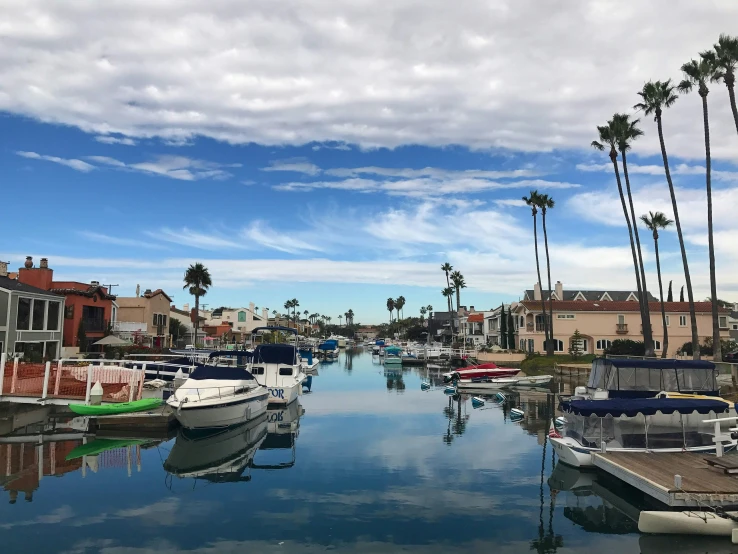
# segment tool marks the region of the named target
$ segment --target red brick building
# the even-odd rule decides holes
[[[49,268],[47,258],[42,258],[39,267],[34,267],[32,257],[27,257],[25,267],[19,269],[18,280],[22,283],[65,296],[65,300],[63,332],[63,347],[80,347],[78,334],[81,324],[89,345],[103,337],[111,321],[112,313],[112,306],[116,296],[110,295],[106,287],[102,287],[96,280],[89,283],[84,283],[69,281],[53,281],[53,269]]]

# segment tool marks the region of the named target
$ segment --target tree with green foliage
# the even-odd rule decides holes
[[[718,82],[722,79],[728,90],[730,104],[737,132],[738,130],[738,109],[736,105],[736,101],[734,89],[735,81],[735,73],[738,66],[738,38],[730,36],[722,33],[714,46],[714,50],[701,53],[700,56],[704,58],[710,58],[713,64],[714,69],[711,79],[714,82]]]
[[[552,337],[549,336],[549,320],[546,313],[545,300],[545,296],[543,292],[538,249],[537,222],[538,207],[541,202],[541,194],[536,190],[530,192],[529,197],[523,196],[522,199],[531,209],[531,214],[533,218],[534,244],[536,267],[538,280],[537,281],[541,295],[541,305],[545,342],[547,349],[552,346]]]
[[[649,215],[642,215],[640,219],[652,233],[655,247],[655,255],[659,287],[663,332],[662,358],[666,358],[668,349],[668,331],[665,310],[660,265],[659,249],[658,248],[659,229],[665,229],[674,222],[669,219],[661,212],[649,212]],[[671,282],[669,292],[671,294]]]
[[[403,317],[404,315],[404,311],[403,309],[406,302],[406,300],[403,296],[399,296],[395,301],[395,309],[397,310],[398,314],[398,319],[399,321],[401,319],[400,314],[401,309],[403,312]]]
[[[198,262],[189,266],[184,275],[184,284],[183,289],[188,289],[190,294],[195,297],[195,319],[194,323],[195,337],[195,343],[197,343],[199,324],[199,299],[207,294],[208,289],[212,286],[212,279],[208,269],[201,263]]]
[[[570,343],[568,351],[570,355],[574,358],[581,357],[584,352],[583,349],[583,338],[581,334],[577,328],[574,333],[570,338]]]
[[[508,349],[512,350],[516,349],[515,340],[515,331],[513,317],[512,313],[508,312],[507,330],[508,334]]]
[[[541,211],[543,232],[544,236],[544,244],[546,259],[547,275],[549,295],[548,303],[549,309],[549,314],[550,318],[548,322],[548,339],[546,345],[546,351],[548,356],[553,356],[554,352],[554,347],[553,338],[554,334],[553,325],[553,309],[552,305],[553,299],[553,292],[551,280],[551,272],[547,233],[546,217],[548,210],[555,208],[555,201],[547,194],[538,194],[537,201],[538,206]]]
[[[670,279],[669,284],[667,296],[667,302],[673,302],[673,298],[672,285],[673,281],[671,280]]]
[[[500,321],[500,345],[504,350],[508,349],[507,323],[507,319],[504,306],[504,302],[501,306]]]
[[[386,307],[390,314],[390,320],[389,322],[391,326],[393,319],[393,312],[395,308],[395,300],[392,298],[388,298],[386,302]]]

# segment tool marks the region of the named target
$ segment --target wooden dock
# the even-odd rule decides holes
[[[609,452],[593,454],[593,460],[596,467],[671,507],[738,506],[738,476],[728,474],[720,468],[711,466],[706,460],[717,461],[724,461],[729,465],[738,464],[738,454],[728,454],[719,459],[714,455],[681,452],[677,453],[657,453]],[[679,485],[677,476],[681,476],[681,487]]]
[[[562,375],[589,375],[591,368],[591,364],[578,364],[574,363],[560,364],[556,363],[555,366],[555,372]]]

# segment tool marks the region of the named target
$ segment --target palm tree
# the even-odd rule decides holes
[[[639,296],[640,308],[643,314],[643,320],[648,324],[643,329],[645,352],[646,356],[654,356],[652,327],[650,317],[649,296],[637,223],[634,208],[627,166],[627,153],[631,148],[632,142],[644,134],[638,127],[639,119],[632,121],[627,114],[616,114],[613,118],[616,123],[617,135],[617,145],[622,157],[623,169],[630,212],[630,218],[632,223],[635,239],[638,267],[640,274],[642,292]]]
[[[609,156],[612,162],[614,170],[624,216],[626,220],[629,236],[636,280],[642,326],[644,333],[644,339],[647,338],[645,334],[650,327],[650,322],[646,321],[643,307],[643,303],[646,298],[644,295],[641,283],[638,259],[633,234],[633,227],[626,203],[621,181],[617,160],[617,149],[618,139],[621,133],[617,126],[623,121],[617,117],[617,113],[606,125],[597,127],[599,137],[599,141],[592,141],[591,146],[600,151],[604,151],[607,145],[609,148]],[[653,349],[652,343],[650,348]]]
[[[722,34],[719,37],[718,43],[714,45],[714,51],[709,51],[701,53],[701,57],[710,59],[714,66],[714,70],[710,80],[717,82],[722,79],[728,90],[730,103],[737,132],[738,132],[738,109],[736,105],[736,101],[734,89],[735,79],[735,72],[738,65],[738,38]]]
[[[406,300],[404,296],[400,296],[396,299],[395,304],[395,306],[398,311],[398,320],[399,318],[399,310],[403,310],[403,319],[404,317],[404,305],[406,304]]]
[[[451,283],[452,283],[456,293],[456,297],[457,311],[460,307],[460,289],[466,288],[465,279],[463,275],[459,271],[455,271],[450,275]]]
[[[292,302],[293,301],[289,300],[284,303],[284,308],[286,309],[288,325],[289,327],[290,311],[292,307]]]
[[[702,103],[706,164],[707,219],[708,227],[708,247],[711,293],[711,298],[717,298],[714,251],[711,182],[711,165],[710,136],[707,97],[709,93],[707,81],[714,78],[716,71],[714,58],[710,55],[702,56],[701,61],[691,60],[681,66],[685,77],[678,86],[680,92],[688,95],[696,85]],[[713,361],[722,361],[718,311],[719,305],[713,301],[712,307],[713,341]]]
[[[386,305],[387,309],[390,313],[390,325],[392,324],[393,316],[393,311],[395,308],[395,302],[393,298],[388,298],[386,302]]]
[[[548,209],[553,209],[555,205],[555,201],[547,194],[539,194],[538,199],[538,208],[540,208],[542,216],[542,223],[544,235],[544,240],[546,259],[549,296],[549,313],[552,319],[548,322],[549,328],[549,336],[553,340],[554,335],[553,324],[552,289],[549,252],[547,236],[546,216]],[[551,339],[547,344],[546,351],[549,356],[554,355],[554,345]]]
[[[296,323],[297,323],[297,319],[296,308],[300,306],[299,301],[295,298],[290,301],[293,308],[293,318],[295,322]]]
[[[441,266],[441,270],[445,272],[446,279],[447,283],[447,287],[451,287],[450,278],[450,273],[452,272],[453,268],[450,263],[446,262]],[[452,312],[451,297],[447,297],[448,310],[450,314]]]
[[[539,290],[541,290],[541,301],[543,324],[544,328],[545,346],[547,353],[553,345],[549,345],[549,341],[553,342],[549,336],[549,329],[548,320],[545,307],[545,298],[543,294],[538,250],[537,235],[537,217],[538,209],[537,207],[540,202],[540,194],[536,191],[531,191],[529,197],[522,197],[522,200],[530,207],[533,218],[534,228],[534,242],[536,266]]]
[[[189,293],[195,297],[195,318],[194,325],[195,333],[194,342],[197,346],[197,341],[199,325],[199,301],[200,297],[206,295],[207,291],[212,285],[212,279],[208,269],[201,263],[198,262],[189,266],[184,275],[184,284],[183,289],[189,289]]]
[[[678,97],[675,93],[670,79],[665,81],[649,81],[638,94],[642,97],[642,101],[633,107],[643,110],[646,115],[653,114],[657,125],[666,179],[669,187],[674,215],[674,219],[680,245],[688,297],[691,323],[693,356],[694,360],[700,358],[700,352],[693,293],[687,257],[678,211],[678,207],[673,184],[670,173],[668,160],[663,133],[662,119],[663,109],[672,106],[676,101]]]
[[[427,313],[427,308],[424,306],[420,308],[421,321],[421,325],[423,323],[425,318],[425,314]]]
[[[442,290],[442,295],[446,297],[449,305],[450,307],[454,292],[454,288],[450,286],[443,289]],[[453,320],[451,324],[452,326],[451,331],[453,337]],[[452,313],[453,312],[449,311],[449,317],[452,318]]]
[[[654,241],[657,273],[660,297],[663,333],[662,358],[666,358],[668,349],[668,334],[665,310],[663,290],[660,267],[660,261],[658,245],[658,229],[665,229],[673,223],[673,220],[668,219],[662,212],[649,212],[649,215],[643,215],[639,218],[652,233]]]
[[[339,327],[341,326],[343,317],[344,317],[343,315],[339,315],[338,317],[339,321]]]

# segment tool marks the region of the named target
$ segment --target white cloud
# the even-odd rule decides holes
[[[138,240],[131,238],[126,238],[116,237],[92,231],[81,231],[77,234],[87,239],[96,242],[120,246],[128,246],[137,248],[154,249],[163,249],[161,245],[152,242],[148,240]]]
[[[180,229],[171,229],[166,227],[156,231],[146,231],[145,234],[155,240],[160,240],[189,247],[210,250],[237,249],[241,249],[245,248],[242,242],[236,241],[223,235],[214,233],[205,233],[189,229],[185,227]]]
[[[104,156],[89,156],[88,159],[114,168],[164,176],[179,180],[193,181],[205,179],[220,180],[230,178],[232,174],[222,168],[240,167],[242,164],[222,164],[180,156],[161,155],[156,157],[151,161],[128,164],[116,159]]]
[[[456,179],[460,178],[477,179],[489,179],[535,177],[544,174],[537,170],[527,169],[503,170],[480,170],[476,169],[456,170],[428,167],[419,169],[405,168],[370,167],[359,167],[357,168],[337,168],[325,170],[326,174],[338,177],[357,177],[363,175],[372,175],[410,179],[425,177],[437,179]]]
[[[665,176],[664,165],[643,165],[628,163],[628,174],[640,174],[654,176]],[[673,175],[705,175],[705,166],[683,164],[678,164],[670,165],[670,173]],[[614,170],[611,163],[597,164],[582,164],[575,165],[577,170],[585,172],[605,172],[614,174]],[[717,181],[728,182],[738,182],[738,171],[713,170],[711,173],[712,178]],[[620,168],[622,176],[622,165]]]
[[[95,169],[94,166],[78,159],[66,159],[54,156],[42,155],[35,152],[19,151],[16,154],[25,158],[31,159],[48,161],[69,167],[78,171],[85,172],[89,172]]]
[[[95,137],[95,141],[106,144],[116,144],[129,146],[133,146],[137,144],[135,140],[126,137],[118,138],[111,136],[104,135],[100,135]]]
[[[268,248],[283,252],[295,254],[304,253],[305,251],[320,252],[322,248],[304,241],[288,233],[277,231],[273,229],[266,223],[262,221],[255,221],[250,226],[243,230],[242,236],[249,241]]]
[[[44,0],[9,3],[3,10],[4,59],[0,71],[0,110],[76,127],[98,135],[118,134],[129,138],[161,137],[169,141],[186,141],[197,134],[236,143],[291,144],[332,141],[369,147],[413,144],[494,147],[541,151],[562,148],[587,148],[595,133],[595,125],[638,102],[636,93],[647,79],[680,78],[679,65],[711,45],[738,15],[735,1],[694,2],[615,0],[546,3],[515,0],[467,3],[462,10],[455,3],[435,3],[432,10],[422,0],[398,0],[378,9],[373,2],[330,3],[323,0],[307,0],[291,5],[288,17],[279,3],[227,0],[209,6],[166,2],[154,9],[142,2],[103,3],[93,12],[76,3]],[[668,149],[674,156],[703,157],[700,98],[693,95],[682,98],[663,116]],[[736,159],[738,143],[723,84],[714,84],[709,98],[715,157]],[[642,124],[647,133],[636,146],[638,152],[658,153],[655,124],[644,116]]]
[[[261,170],[269,172],[282,171],[302,173],[309,175],[317,175],[322,171],[318,166],[301,159],[297,160],[283,160],[271,162],[268,167],[261,168]]]
[[[527,207],[527,204],[521,199],[501,199],[492,201],[499,206],[512,207]]]

